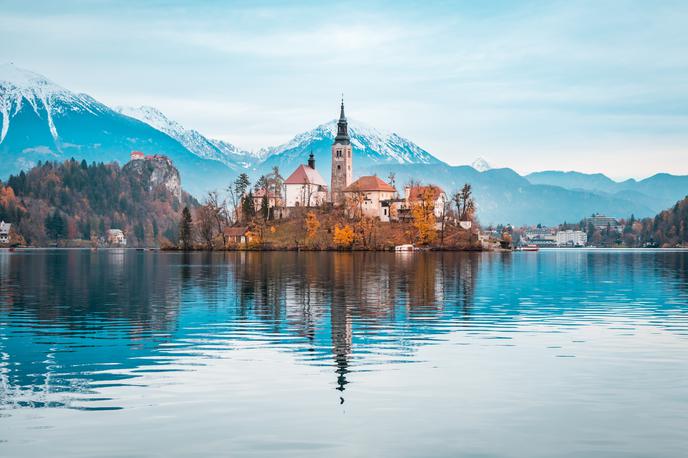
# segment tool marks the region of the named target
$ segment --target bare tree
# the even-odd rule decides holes
[[[363,217],[363,206],[365,199],[365,193],[358,191],[354,191],[345,193],[345,208],[349,217],[354,219],[359,220]]]
[[[472,196],[471,184],[465,183],[461,190],[454,193],[451,198],[452,201],[456,207],[459,220],[463,221],[467,221],[472,219],[475,206]]]
[[[227,208],[227,203],[225,199],[221,199],[217,191],[210,191],[207,196],[205,204],[213,218],[217,232],[222,236],[223,247],[225,247],[227,243],[226,237],[224,232],[224,228],[229,225],[229,212]]]
[[[215,230],[215,223],[213,211],[208,205],[201,205],[196,212],[196,225],[197,233],[203,242],[204,241],[208,250],[213,249],[213,241],[216,233]]]

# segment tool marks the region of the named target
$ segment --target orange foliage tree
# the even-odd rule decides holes
[[[350,225],[346,225],[342,227],[338,225],[334,227],[333,238],[333,242],[337,247],[342,248],[349,247],[353,244],[354,240],[354,230]]]
[[[421,190],[417,201],[412,204],[411,214],[413,219],[413,225],[417,231],[418,239],[419,243],[424,244],[430,244],[437,238],[436,227],[436,220],[434,211],[435,207],[435,192],[432,187],[427,186]]]
[[[306,240],[313,240],[315,237],[319,228],[320,228],[320,223],[314,211],[309,211],[306,215],[305,219],[304,224],[306,231]]]

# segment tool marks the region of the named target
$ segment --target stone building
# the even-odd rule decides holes
[[[344,103],[342,99],[340,117],[337,124],[337,134],[335,138],[331,149],[332,153],[331,185],[330,189],[331,193],[331,202],[335,205],[342,205],[344,202],[344,191],[352,182],[353,165],[352,162],[352,147],[348,131],[348,125],[344,111]]]
[[[376,176],[363,176],[355,181],[343,191],[346,200],[350,207],[350,211],[356,211],[360,212],[360,216],[375,218],[379,218],[383,221],[389,221],[389,205],[382,205],[393,199],[396,193],[396,189],[391,185]]]

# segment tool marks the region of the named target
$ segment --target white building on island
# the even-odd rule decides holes
[[[301,165],[284,181],[285,193],[285,203],[287,208],[300,207],[315,207],[323,205],[327,201],[328,193],[328,188],[325,181],[315,168],[315,160],[312,152],[308,161],[308,165]]]

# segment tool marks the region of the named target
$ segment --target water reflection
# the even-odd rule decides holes
[[[398,254],[379,253],[151,253],[107,250],[99,251],[34,251],[0,254],[0,321],[3,329],[0,344],[0,402],[6,407],[119,408],[118,399],[103,399],[103,388],[134,385],[149,371],[188,370],[177,363],[190,356],[200,365],[211,351],[266,347],[295,354],[305,364],[329,367],[340,404],[345,402],[352,372],[378,369],[383,362],[415,362],[418,348],[444,340],[449,333],[458,332],[469,344],[492,339],[506,346],[515,332],[544,333],[626,319],[630,332],[647,323],[686,338],[687,270],[685,253],[629,253],[556,251],[538,254],[518,253],[505,255],[457,253]]]

